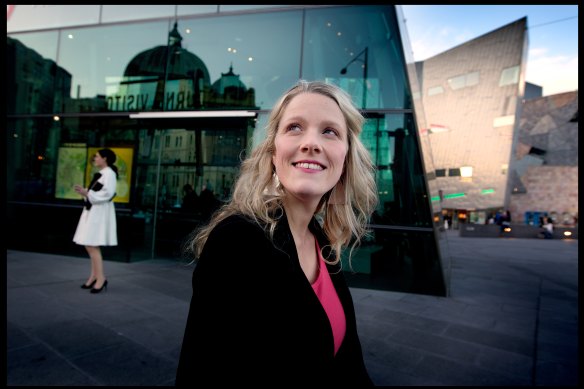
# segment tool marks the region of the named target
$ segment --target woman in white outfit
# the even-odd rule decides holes
[[[116,155],[112,150],[105,148],[98,150],[93,159],[93,165],[100,169],[94,176],[88,188],[84,188],[80,185],[75,185],[74,190],[83,196],[85,204],[73,239],[75,243],[85,246],[91,260],[91,272],[89,278],[80,288],[91,289],[90,293],[98,293],[107,287],[107,280],[104,275],[102,254],[99,246],[117,246],[117,229],[115,207],[113,202],[116,192],[118,169],[114,164],[116,160]]]

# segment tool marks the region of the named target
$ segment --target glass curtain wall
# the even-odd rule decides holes
[[[9,240],[12,248],[84,255],[83,249],[70,242],[81,210],[81,200],[72,193],[73,183],[87,183],[91,168],[89,158],[99,147],[111,147],[119,153],[125,176],[120,183],[123,195],[116,198],[120,245],[103,251],[109,259],[130,261],[151,258],[180,258],[183,240],[208,214],[202,199],[210,190],[209,210],[227,201],[242,158],[264,138],[267,115],[278,97],[299,78],[324,80],[348,91],[367,118],[362,137],[376,164],[380,203],[371,221],[371,235],[354,254],[354,269],[345,268],[350,283],[356,286],[441,295],[445,294],[431,208],[398,23],[394,6],[351,6],[306,8],[264,12],[243,11],[233,14],[126,23],[12,34],[7,37],[9,85],[15,93],[8,106],[7,196],[9,221],[16,226]],[[166,112],[171,111],[253,112],[252,117],[151,119],[133,116],[139,112]],[[187,211],[184,200],[190,186],[196,194],[200,205]],[[32,244],[24,232],[40,237]],[[32,229],[28,221],[32,217],[38,221]]]

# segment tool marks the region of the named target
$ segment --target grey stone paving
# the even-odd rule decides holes
[[[450,297],[442,297],[352,288],[366,363],[372,379],[378,386],[575,386],[579,385],[578,312],[578,241],[494,238],[460,238],[457,231],[448,231],[448,243],[452,259]],[[90,259],[7,250],[7,385],[48,386],[168,386],[173,384],[190,298],[192,265],[164,260],[155,260],[131,263],[105,262],[109,283],[107,291],[95,296],[79,288],[87,276]]]

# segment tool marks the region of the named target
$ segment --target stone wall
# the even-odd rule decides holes
[[[511,230],[507,232],[501,232],[500,226],[496,225],[472,224],[469,223],[460,225],[459,232],[461,237],[485,237],[492,238],[496,237],[515,238],[543,238],[541,233],[542,229],[536,226],[520,224],[512,224],[510,227]],[[554,227],[553,239],[578,239],[578,227]],[[568,237],[564,235],[564,231],[568,231],[572,234]]]
[[[553,216],[555,225],[573,225],[568,214],[574,216],[578,215],[578,166],[547,166],[530,166],[522,178],[524,185],[528,188],[527,193],[512,194],[509,209],[512,215],[512,220],[518,223],[523,222],[525,213],[536,211],[545,212]]]

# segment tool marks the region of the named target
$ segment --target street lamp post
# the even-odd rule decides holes
[[[341,69],[340,73],[344,75],[347,71],[348,66],[350,66],[354,61],[358,60],[363,62],[363,90],[362,105],[362,109],[366,109],[366,105],[367,93],[366,88],[367,84],[368,66],[368,47],[366,47],[358,54]],[[364,54],[364,59],[359,59],[359,57]]]

